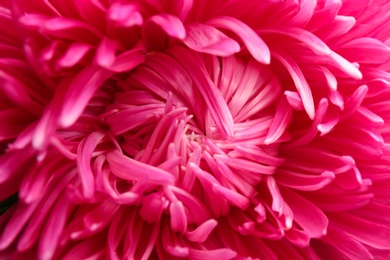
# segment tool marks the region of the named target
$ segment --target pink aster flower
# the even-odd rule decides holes
[[[390,252],[390,2],[383,0],[229,0],[120,0],[7,0],[0,2],[0,196],[3,213],[0,217],[0,258],[21,259],[345,259],[389,259]]]

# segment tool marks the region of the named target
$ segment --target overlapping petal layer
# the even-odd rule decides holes
[[[4,206],[16,195],[19,199],[0,216],[0,257],[16,259],[181,259],[321,259],[334,258],[367,259],[372,258],[385,259],[390,256],[390,65],[390,4],[384,0],[224,1],[220,0],[142,1],[74,0],[68,1],[14,0],[0,2],[0,200]]]

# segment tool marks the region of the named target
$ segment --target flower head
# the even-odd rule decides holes
[[[112,259],[299,259],[338,258],[365,259],[390,256],[389,188],[390,184],[390,69],[389,26],[390,4],[383,0],[224,1],[184,0],[179,1],[95,0],[46,1],[15,0],[0,3],[0,201],[17,194],[19,200],[0,216],[0,255],[14,258],[65,259],[107,258]]]

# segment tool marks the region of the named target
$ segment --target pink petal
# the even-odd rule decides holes
[[[0,242],[0,250],[4,250],[5,248],[9,247],[12,242],[14,241],[17,236],[22,230],[34,212],[37,207],[39,203],[37,202],[30,204],[26,204],[22,202],[17,205],[16,209],[13,214],[12,217],[7,224],[5,228],[2,232]]]
[[[329,56],[331,59],[331,64],[343,72],[347,75],[353,78],[358,80],[363,78],[363,76],[359,69],[350,62],[345,59],[345,58],[334,52]]]
[[[235,258],[238,254],[236,252],[232,250],[227,248],[210,250],[201,250],[193,249],[191,248],[189,252],[189,259],[194,260],[212,260],[216,259],[223,260],[227,260]]]
[[[95,92],[103,83],[106,80],[113,74],[105,69],[96,69],[95,66],[90,66],[81,71],[72,82],[65,96],[63,104],[52,104],[56,106],[61,106],[62,113],[60,117],[59,122],[62,127],[68,127],[74,123],[84,110],[86,106]]]
[[[187,37],[183,41],[188,47],[198,52],[207,53],[212,55],[223,56],[229,56],[234,54],[240,51],[240,45],[235,41],[224,34],[220,31],[211,26],[199,23],[193,23],[186,26]]]
[[[115,59],[115,55],[118,48],[118,42],[114,40],[107,38],[103,38],[100,44],[97,49],[95,59],[97,64],[102,67],[105,68],[110,68],[110,66],[114,63]]]
[[[238,144],[234,149],[240,153],[242,155],[250,159],[263,164],[268,165],[277,166],[281,165],[284,160],[284,159],[279,158],[276,156],[272,155],[261,148],[255,145],[253,145],[248,143],[244,143],[242,144]]]
[[[239,20],[232,17],[224,16],[220,16],[211,19],[206,23],[212,26],[225,29],[231,31],[241,38],[248,50],[256,60],[262,63],[266,64],[270,64],[270,52],[265,42],[247,25]]]
[[[277,184],[275,180],[272,176],[268,176],[266,179],[267,186],[272,198],[272,210],[281,214],[282,214],[282,210],[284,203],[283,197],[282,196],[280,192]]]
[[[290,188],[299,190],[308,191],[318,190],[324,187],[330,183],[336,178],[333,172],[326,171],[320,175],[315,175],[301,174],[280,169],[277,172],[275,177],[278,183],[282,185]]]
[[[296,28],[285,28],[281,29],[262,29],[257,32],[262,33],[272,33],[285,35],[298,40],[302,42],[303,43],[314,52],[319,55],[327,55],[331,54],[331,49],[319,38],[310,32],[304,29]]]
[[[54,254],[57,247],[58,241],[61,234],[66,223],[68,215],[69,205],[68,198],[65,196],[61,196],[55,204],[48,219],[47,220],[43,229],[39,240],[38,249],[38,254],[44,259],[51,259]]]
[[[104,246],[105,239],[101,236],[93,236],[89,238],[84,240],[80,242],[70,250],[69,250],[63,258],[64,260],[83,259],[98,259],[102,257],[106,252]]]
[[[150,223],[156,222],[160,220],[163,212],[165,199],[159,195],[155,193],[151,194],[143,197],[142,199],[140,213],[144,220]]]
[[[77,161],[78,171],[83,189],[84,197],[90,198],[93,196],[95,189],[94,173],[92,172],[91,163],[92,155],[96,147],[99,143],[105,136],[105,134],[98,132],[94,132],[85,139],[80,142],[77,153]]]
[[[373,259],[373,256],[369,252],[365,246],[359,242],[353,239],[344,232],[344,230],[340,229],[333,225],[332,224],[329,228],[327,236],[325,241],[328,241],[343,254],[347,257],[351,259],[365,258],[366,259]]]
[[[305,232],[312,238],[318,238],[322,237],[326,234],[329,221],[325,214],[314,204],[307,200],[302,197],[296,193],[288,189],[282,188],[280,187],[283,197],[294,213],[294,222],[298,223]]]
[[[190,54],[184,49],[180,48],[176,48],[172,53],[178,60],[192,77],[194,83],[203,97],[212,116],[217,125],[220,129],[227,139],[231,139],[233,135],[233,119],[228,107],[220,91],[211,80],[207,75],[207,73],[204,68],[200,65],[198,60]]]
[[[170,12],[180,18],[180,20],[185,21],[186,18],[193,7],[193,0],[169,0],[164,2],[170,7]]]
[[[126,180],[137,181],[141,180],[160,185],[165,185],[174,184],[175,180],[174,176],[168,172],[153,166],[139,162],[126,156],[122,154],[119,151],[115,150],[107,154],[107,160],[113,173],[119,177]]]
[[[355,39],[345,44],[337,51],[340,55],[353,62],[373,64],[382,64],[390,60],[390,48],[388,47],[382,42],[376,39],[370,38],[358,38],[360,39]]]
[[[270,175],[274,173],[275,169],[276,168],[268,165],[265,165],[247,160],[244,159],[234,158],[222,155],[214,155],[214,158],[218,161],[222,162],[231,167],[243,171],[241,172],[245,172],[248,174],[257,174],[255,175],[263,174]]]
[[[75,4],[80,14],[88,23],[93,25],[96,28],[103,29],[101,30],[105,29],[105,12],[107,11],[104,6],[100,2],[96,1],[76,1]]]
[[[310,237],[306,232],[298,230],[299,229],[291,229],[286,231],[285,235],[288,240],[289,241],[296,246],[300,247],[301,248],[306,247],[310,245]]]
[[[280,100],[276,110],[276,114],[269,128],[268,133],[264,142],[265,144],[269,144],[273,143],[279,139],[282,135],[290,122],[292,115],[292,108],[288,103],[286,98],[282,96]]]
[[[379,249],[390,250],[390,239],[389,241],[390,234],[390,229],[388,226],[368,221],[353,215],[347,213],[343,213],[339,212],[339,213],[331,215],[331,219],[334,224],[345,232],[351,237],[361,242],[374,248]]]
[[[75,65],[79,62],[81,61],[81,59],[93,48],[90,45],[81,43],[72,43],[68,48],[64,55],[59,59],[58,59],[57,63],[59,67],[71,67]]]
[[[146,51],[162,51],[166,49],[169,45],[170,37],[182,40],[186,37],[186,32],[184,26],[178,17],[167,14],[157,14],[148,19],[144,24],[142,28],[142,37],[145,47]]]
[[[301,70],[298,65],[288,54],[279,51],[277,53],[272,51],[272,55],[281,62],[290,74],[300,95],[305,109],[310,118],[314,120],[315,112],[314,103],[312,93],[310,87],[307,82]]]
[[[186,232],[187,228],[187,219],[184,208],[183,203],[180,201],[175,201],[170,203],[170,206],[169,211],[170,209],[171,226],[173,231],[183,234]]]
[[[96,233],[101,230],[105,228],[106,226],[110,224],[113,217],[117,212],[119,207],[119,205],[114,202],[110,200],[104,200],[106,201],[102,201],[91,210],[84,215],[83,217],[83,221],[84,227],[88,230]]]
[[[40,115],[43,110],[41,105],[32,99],[28,92],[28,87],[22,82],[12,76],[7,74],[1,70],[0,73],[0,88],[5,95],[13,102],[27,112],[34,115]]]
[[[149,20],[160,26],[169,36],[183,40],[186,36],[186,31],[180,19],[179,19],[175,16],[174,16],[167,14],[161,14],[153,16]]]
[[[217,226],[218,222],[214,219],[210,219],[203,223],[194,230],[192,231],[188,231],[187,229],[186,236],[190,241],[195,242],[202,243],[208,238],[210,234],[214,229]]]
[[[116,26],[125,27],[139,26],[143,24],[143,18],[136,5],[130,4],[125,5],[118,2],[114,2],[116,3],[111,4],[110,8],[107,13],[107,18],[110,20],[115,22]]]
[[[361,194],[317,194],[307,195],[306,197],[324,211],[330,212],[333,211],[345,211],[354,209],[359,208],[366,205],[372,201],[374,195],[370,193],[366,194]]]
[[[46,222],[50,211],[54,206],[59,196],[60,196],[64,189],[75,176],[74,172],[71,172],[63,178],[56,184],[53,188],[49,189],[51,192],[47,194],[45,199],[41,202],[39,206],[40,210],[39,211],[35,211],[33,216],[32,216],[29,224],[24,231],[18,242],[18,250],[23,251],[28,249],[33,246],[39,235],[42,228]]]
[[[142,125],[146,125],[157,121],[156,115],[162,114],[164,108],[164,104],[150,104],[152,105],[138,106],[134,106],[130,108],[123,110],[113,114],[107,118],[107,122],[109,125],[112,132],[116,135],[122,134],[135,128]],[[180,110],[174,110],[178,113],[181,112],[184,108]]]
[[[118,55],[113,63],[108,69],[115,72],[124,72],[129,71],[141,64],[145,61],[145,56],[142,50],[132,50],[125,52]]]
[[[70,18],[59,17],[57,18],[53,18],[45,22],[42,27],[42,30],[46,33],[52,36],[74,41],[77,42],[81,40],[87,43],[93,44],[97,42],[102,35],[103,34],[90,25],[77,20],[70,19]]]
[[[242,209],[242,210],[246,210],[249,207],[250,203],[249,199],[242,195],[228,188],[216,184],[214,185],[213,185],[212,189],[216,194],[221,196],[227,200],[230,203]]]

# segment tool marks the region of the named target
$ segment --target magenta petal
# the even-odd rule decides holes
[[[238,254],[236,252],[232,250],[227,248],[226,248],[221,249],[207,250],[202,250],[190,249],[189,254],[189,259],[194,260],[212,260],[216,259],[223,260],[227,260],[235,258]]]
[[[329,221],[325,214],[314,204],[304,198],[296,193],[288,189],[282,188],[281,192],[286,202],[294,213],[294,222],[298,223],[308,235],[312,238],[318,238],[322,237],[326,234]]]
[[[146,221],[151,223],[159,221],[163,212],[165,199],[164,200],[162,196],[155,193],[151,194],[143,197],[141,202],[142,206],[140,210],[140,214],[145,220]]]
[[[344,230],[338,228],[333,225],[330,225],[328,231],[328,235],[327,233],[326,240],[328,241],[336,248],[347,257],[351,259],[360,259],[358,258],[367,259],[373,259],[373,256],[369,252],[366,247],[364,247],[361,243],[345,234]]]
[[[95,132],[90,134],[87,138],[80,142],[77,153],[78,171],[83,189],[84,197],[90,198],[93,196],[95,188],[94,175],[92,171],[91,164],[92,154],[100,141],[104,138],[105,134],[99,132]]]
[[[295,229],[289,229],[291,230],[287,230],[285,234],[287,239],[293,244],[301,248],[309,246],[310,242],[310,238],[306,232]]]
[[[149,20],[144,26],[148,26],[148,23],[152,22],[156,24],[162,28],[169,36],[182,40],[186,37],[186,31],[183,24],[182,24],[181,20],[174,16],[167,14],[159,14],[150,18],[150,22]]]
[[[135,181],[139,181],[141,180],[160,185],[165,185],[174,184],[175,180],[174,176],[168,172],[153,166],[139,162],[126,156],[116,150],[107,154],[107,160],[113,173],[119,177],[128,180]]]
[[[195,242],[203,243],[214,229],[217,225],[218,223],[216,220],[212,219],[210,219],[203,223],[194,230],[192,231],[188,231],[187,229],[186,235],[189,240]]]
[[[213,18],[206,23],[210,25],[218,28],[222,28],[231,31],[241,38],[248,50],[256,60],[262,63],[266,64],[270,64],[270,52],[267,46],[263,40],[247,25],[239,20],[232,17],[222,16]]]
[[[115,22],[117,26],[125,27],[129,27],[133,26],[142,25],[143,23],[143,19],[136,6],[131,4],[125,5],[118,2],[114,2],[111,6],[107,13],[108,19]]]
[[[297,63],[287,54],[281,51],[273,52],[272,55],[282,63],[289,72],[293,80],[302,100],[305,109],[308,115],[312,119],[314,119],[315,113],[314,103],[312,93],[309,85]]]
[[[238,43],[232,39],[228,37],[220,31],[211,26],[199,23],[194,23],[186,25],[187,37],[183,41],[188,47],[196,51],[213,55],[222,56],[229,56],[240,51],[240,47]]]
[[[187,218],[186,216],[184,207],[182,202],[180,201],[173,201],[175,202],[171,202],[169,210],[170,210],[171,224],[172,230],[179,233],[184,234],[187,228]]]
[[[85,259],[97,259],[101,258],[104,253],[105,249],[100,249],[103,245],[102,241],[106,241],[105,240],[102,236],[95,236],[81,241],[69,251],[65,253],[67,254],[63,257],[64,260]]]
[[[118,43],[115,41],[108,38],[104,38],[97,49],[96,56],[95,58],[98,65],[104,68],[108,68],[114,63],[115,59],[115,55],[118,47]]]
[[[281,170],[277,171],[277,177],[278,183],[287,187],[292,188],[298,190],[309,191],[318,190],[324,187],[330,183],[335,179],[335,174],[332,172],[326,171],[320,175],[314,175],[302,174]]]
[[[60,117],[60,125],[64,127],[68,127],[74,123],[82,112],[92,96],[95,92],[102,84],[102,83],[112,75],[112,72],[107,71],[104,69],[97,69],[93,66],[85,68],[82,72],[81,71],[73,81],[71,85],[66,94],[66,98],[64,100],[64,104],[54,104],[62,107],[62,113]]]
[[[59,238],[61,234],[66,223],[69,206],[68,198],[65,196],[61,196],[54,206],[41,234],[41,238],[39,242],[38,249],[40,256],[42,256],[42,259],[51,259],[56,249]]]
[[[339,213],[337,214],[332,214],[331,219],[336,226],[340,228],[350,236],[355,239],[374,248],[379,249],[383,249],[390,250],[390,239],[389,241],[390,234],[390,230],[389,226],[380,224],[366,220],[350,214],[346,213]]]
[[[116,58],[112,65],[107,68],[110,70],[116,72],[122,72],[129,71],[134,68],[141,64],[145,61],[145,56],[142,50],[130,50],[130,51],[122,53],[116,57]]]
[[[198,60],[183,49],[179,48],[176,48],[173,54],[177,57],[178,61],[182,63],[183,66],[192,77],[193,81],[205,100],[205,101],[216,124],[227,138],[227,139],[231,139],[233,135],[233,119],[228,107],[220,91],[211,80],[207,75],[207,73],[204,68],[200,65]]]
[[[81,43],[74,43],[69,46],[67,50],[64,54],[58,61],[58,66],[61,67],[71,67],[78,63],[92,48],[90,45]]]
[[[296,39],[302,42],[308,47],[312,49],[316,54],[323,55],[327,55],[331,54],[331,49],[319,38],[313,34],[306,30],[298,28],[284,28],[279,30],[275,29],[265,29],[259,30],[259,33],[273,33],[282,34]]]
[[[287,100],[285,97],[281,97],[281,98],[278,105],[276,114],[268,131],[267,137],[266,138],[264,142],[265,144],[269,144],[273,143],[279,139],[282,135],[286,129],[291,119],[292,113],[292,109]]]
[[[8,222],[6,227],[1,235],[0,244],[0,250],[2,250],[8,247],[15,239],[20,231],[21,231],[28,220],[30,218],[37,207],[38,206],[38,202],[36,202],[31,204],[19,203],[16,208],[9,222]]]
[[[355,79],[362,79],[363,76],[359,69],[350,62],[345,59],[345,58],[334,52],[328,57],[330,57],[332,61],[332,65],[341,70],[341,71]]]

